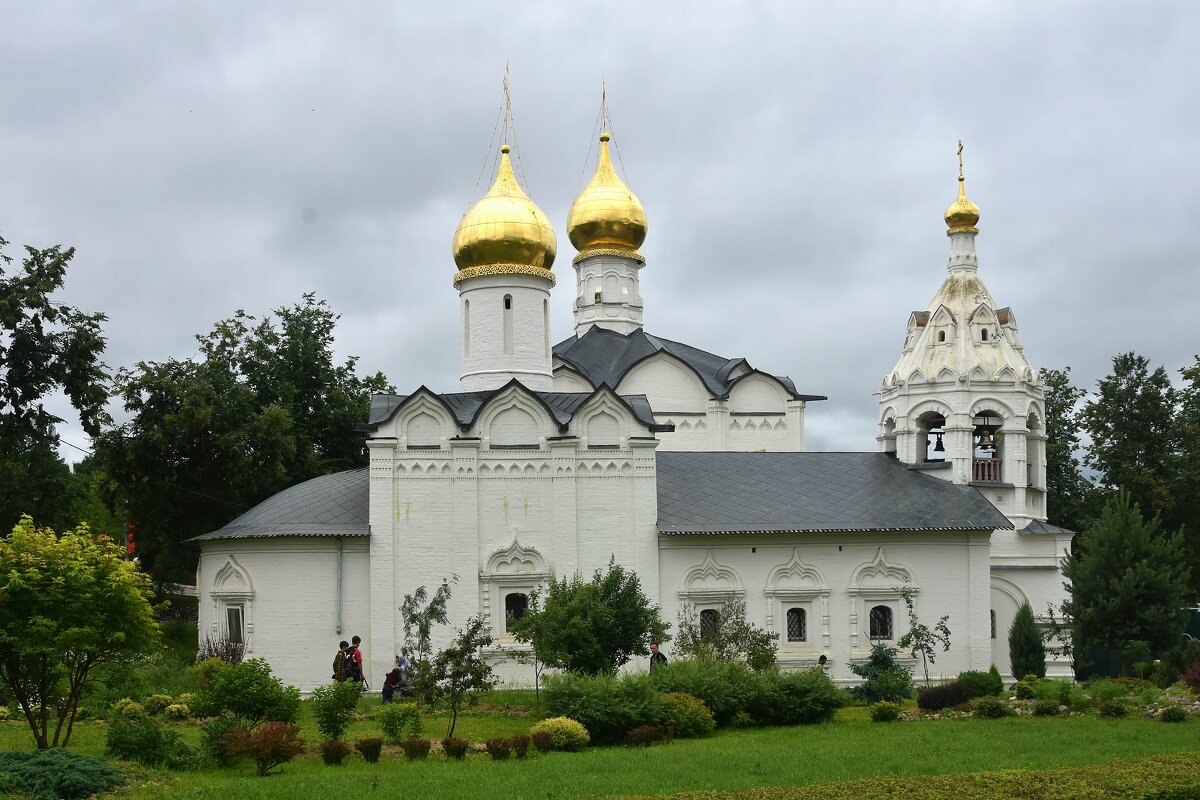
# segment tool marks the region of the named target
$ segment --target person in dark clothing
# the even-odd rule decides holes
[[[659,643],[651,643],[650,646],[650,653],[651,651],[649,667],[652,672],[656,667],[667,664],[667,657],[660,650]]]
[[[359,646],[361,642],[361,638],[356,635],[352,637],[351,644],[345,653],[346,665],[345,670],[346,680],[359,682],[360,684],[364,683],[363,658]]]
[[[396,693],[402,691],[403,673],[400,667],[396,667],[386,675],[382,688],[382,702],[387,703],[392,702]]]
[[[333,671],[332,680],[336,682],[341,682],[346,680],[346,652],[349,647],[349,643],[345,640],[339,641],[339,648],[333,661]]]

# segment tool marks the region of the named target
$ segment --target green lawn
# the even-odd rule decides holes
[[[480,752],[459,763],[433,757],[427,762],[408,763],[398,751],[388,748],[380,765],[354,762],[339,768],[326,767],[315,754],[285,766],[283,774],[257,779],[249,767],[181,774],[137,769],[130,791],[120,796],[131,798],[341,798],[352,785],[356,793],[380,789],[380,796],[476,798],[484,793],[503,798],[565,798],[636,794],[659,795],[698,790],[726,790],[819,783],[883,775],[930,775],[1017,768],[1052,768],[1104,762],[1159,753],[1200,751],[1200,719],[1174,725],[1141,718],[1110,720],[1095,717],[975,719],[876,724],[863,720],[857,709],[843,709],[836,721],[825,725],[721,732],[706,740],[681,741],[648,749],[598,748],[575,754],[532,755],[528,760],[496,763]],[[459,734],[473,740],[525,731],[530,723],[526,699],[495,697],[483,712],[470,712],[459,721]],[[85,723],[72,749],[97,755],[104,749],[101,725]],[[17,723],[0,724],[0,747],[29,747],[27,731]],[[442,738],[445,718],[427,718],[426,731],[431,738]],[[374,724],[366,720],[355,724],[348,738],[376,734]],[[302,719],[309,742],[318,740],[310,718]],[[196,726],[181,726],[190,739],[196,739]]]

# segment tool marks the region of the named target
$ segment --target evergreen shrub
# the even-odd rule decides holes
[[[352,749],[349,745],[339,740],[335,739],[324,741],[320,744],[320,749],[323,761],[326,765],[333,766],[339,766],[350,753]]]
[[[244,728],[235,728],[228,733],[225,738],[230,756],[234,758],[247,758],[255,762],[258,776],[266,776],[274,767],[280,767],[305,751],[305,745],[300,735],[300,727],[292,723],[282,722],[269,722],[249,731]]]
[[[204,754],[220,767],[229,767],[236,763],[237,758],[230,753],[229,746],[231,740],[226,738],[229,733],[235,730],[245,731],[245,726],[238,718],[230,716],[214,717],[200,726],[201,734],[201,749]]]
[[[444,751],[448,757],[460,760],[465,757],[469,749],[469,744],[466,740],[455,737],[450,737],[442,740],[441,743]]]
[[[354,744],[354,748],[361,754],[366,762],[372,764],[377,763],[380,759],[382,751],[383,740],[377,737],[358,739]]]
[[[1036,695],[1035,690],[1038,680],[1036,676],[1032,675],[1027,675],[1013,685],[1013,692],[1017,699],[1024,700],[1035,699]]]
[[[531,736],[536,741],[539,750],[545,751],[539,738],[539,734],[548,734],[550,738],[549,749],[553,750],[572,751],[580,750],[587,746],[591,740],[588,730],[578,721],[564,717],[554,717],[539,721],[533,725],[530,731]]]
[[[1004,690],[1003,682],[997,669],[994,664],[989,671],[964,671],[958,675],[957,682],[964,684],[969,688],[972,698],[986,696],[997,696]]]
[[[1045,678],[1045,646],[1041,631],[1037,628],[1032,608],[1027,600],[1018,610],[1009,629],[1008,638],[1012,671],[1013,675],[1027,676],[1032,675],[1037,678]]]
[[[972,711],[975,716],[985,718],[994,719],[1006,717],[1012,715],[1012,709],[1003,701],[998,698],[990,697],[976,698],[972,703]]]
[[[529,735],[519,734],[510,738],[510,745],[515,756],[519,759],[525,759],[527,756],[532,739]]]
[[[189,707],[185,704],[173,703],[165,708],[163,712],[164,716],[170,719],[180,721],[187,721],[191,716]]]
[[[752,716],[759,724],[782,725],[810,724],[831,721],[839,708],[845,705],[846,696],[821,669],[792,672],[772,672],[762,674],[761,678],[767,688],[750,710]]]
[[[123,773],[105,761],[58,748],[38,751],[16,751],[0,752],[0,795],[25,793],[38,798],[72,800],[90,797],[123,784],[125,780]]]
[[[619,676],[601,674],[593,676],[575,673],[547,677],[543,691],[550,714],[576,720],[585,727],[594,742],[603,744],[620,743],[628,730],[643,725],[660,723],[666,714],[660,695],[648,673],[632,674]]]
[[[851,689],[851,694],[857,699],[869,704],[882,700],[893,702],[901,702],[911,697],[913,692],[912,676],[909,670],[895,661],[895,657],[898,651],[883,644],[873,645],[866,663],[851,665],[851,671],[864,679],[864,683]]]
[[[674,735],[679,738],[693,738],[709,736],[714,730],[716,725],[713,715],[700,699],[692,695],[678,692],[671,692],[662,695],[662,702],[666,712],[666,718],[674,728]]]
[[[323,736],[331,740],[340,740],[349,725],[362,693],[360,684],[355,681],[343,681],[317,687],[312,693],[311,706],[318,728]]]
[[[756,705],[761,705],[769,687],[765,676],[738,662],[701,660],[675,660],[657,668],[649,675],[655,687],[662,693],[684,693],[699,698],[710,711],[719,727],[730,726],[737,715]]]
[[[110,708],[111,716],[119,717],[129,719],[140,717],[145,714],[145,707],[140,703],[129,698],[122,698],[112,704]]]
[[[384,737],[389,743],[398,744],[402,742],[407,738],[416,738],[420,736],[422,726],[420,710],[415,703],[398,703],[394,702],[382,705],[375,713],[374,718],[379,724]]]
[[[1060,705],[1058,699],[1041,699],[1036,701],[1033,712],[1035,716],[1055,716],[1059,713]]]
[[[432,742],[428,739],[417,737],[413,737],[401,742],[401,746],[409,760],[417,760],[424,759],[428,756]]]
[[[504,760],[508,758],[511,753],[512,748],[509,739],[500,737],[487,739],[485,745],[487,751],[493,760]]]
[[[1129,710],[1127,706],[1123,701],[1115,699],[1101,702],[1098,706],[1097,710],[1099,715],[1103,717],[1114,718],[1119,718],[1127,716]]]
[[[1163,722],[1176,723],[1185,722],[1188,716],[1187,712],[1183,707],[1177,706],[1168,706],[1161,712],[1160,717]]]
[[[175,700],[171,696],[163,694],[155,694],[148,697],[143,701],[143,705],[147,713],[154,715],[162,714],[168,706],[175,704]]]
[[[972,689],[967,684],[957,681],[942,685],[928,688],[919,691],[917,695],[917,706],[925,710],[940,710],[965,704],[972,698]]]
[[[106,733],[106,751],[108,755],[120,759],[137,762],[152,767],[164,766],[170,769],[186,769],[195,763],[195,752],[185,744],[178,733],[163,729],[158,722],[148,716],[129,718],[115,717],[108,722]]]
[[[635,746],[648,746],[667,739],[668,735],[667,729],[661,725],[642,725],[627,732],[624,738],[624,742],[628,745]]]
[[[895,721],[899,718],[901,711],[901,706],[896,703],[885,701],[880,701],[873,704],[869,707],[869,711],[871,718],[874,722],[890,722]]]

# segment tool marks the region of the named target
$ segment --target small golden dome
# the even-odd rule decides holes
[[[508,271],[532,274],[528,268],[546,271],[547,277],[556,255],[556,236],[546,216],[521,188],[513,173],[509,157],[510,147],[506,144],[501,147],[501,161],[495,180],[485,196],[465,213],[457,226],[453,243],[453,256],[461,277],[464,271],[500,265],[515,268]],[[488,270],[486,274],[504,274],[502,270]]]
[[[606,249],[635,253],[646,237],[647,221],[644,209],[639,200],[616,174],[613,168],[608,150],[609,134],[605,131],[600,137],[601,144],[596,172],[589,183],[575,200],[568,215],[567,225],[570,242],[579,251]]]
[[[979,207],[969,199],[965,192],[965,180],[960,174],[959,181],[959,194],[957,198],[947,209],[944,216],[945,221],[948,227],[948,234],[966,233],[978,233],[976,226],[980,217]]]

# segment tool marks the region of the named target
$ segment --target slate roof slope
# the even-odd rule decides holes
[[[228,539],[335,536],[369,536],[368,496],[369,484],[367,467],[318,477],[283,490],[244,513],[222,528],[191,539],[199,542]]]
[[[903,464],[885,453],[841,453],[789,452],[783,453],[657,452],[658,530],[664,534],[709,534],[747,532],[811,532],[921,530],[927,531],[1012,529],[1012,524],[973,487],[957,485],[905,468]]]
[[[1040,535],[1046,534],[1069,535],[1076,535],[1075,531],[1045,522],[1035,520],[1031,520],[1019,532],[1023,534]]]
[[[461,429],[469,429],[474,423],[482,407],[494,396],[508,387],[497,390],[451,393],[429,393],[441,401],[452,414]],[[527,390],[541,401],[555,419],[561,429],[566,429],[577,410],[596,393],[594,392],[542,392]],[[395,412],[411,395],[373,395],[366,430],[373,430],[392,416]],[[664,428],[655,422],[651,406],[645,395],[619,395],[640,422],[656,431]]]
[[[583,375],[594,386],[617,387],[627,372],[645,359],[659,352],[665,352],[683,361],[700,377],[712,397],[722,398],[728,395],[736,379],[730,377],[740,365],[753,369],[744,358],[725,358],[688,345],[650,335],[642,327],[626,334],[593,325],[583,336],[574,336],[555,345],[553,349],[554,355]],[[825,396],[799,394],[792,380],[785,376],[773,376],[784,385],[793,400],[825,400]]]

